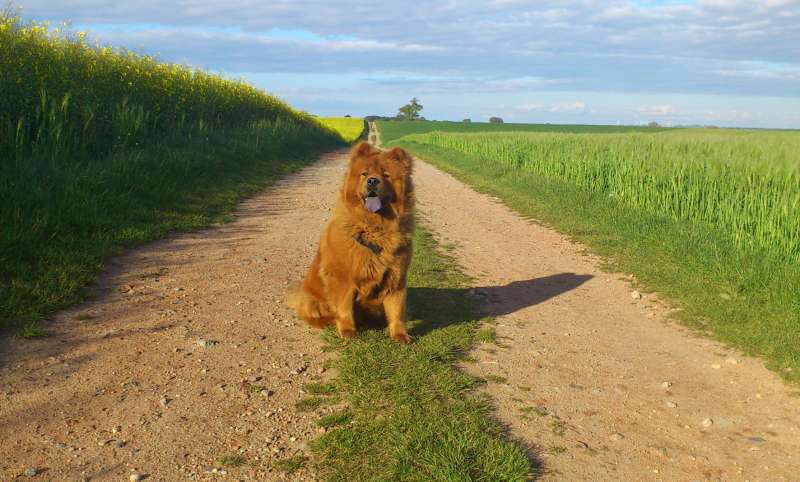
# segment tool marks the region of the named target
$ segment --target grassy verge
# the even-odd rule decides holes
[[[327,332],[328,341],[341,349],[336,365],[340,373],[334,384],[336,391],[349,405],[348,411],[321,419],[320,425],[330,429],[313,444],[319,471],[325,479],[334,481],[369,480],[417,481],[454,480],[516,481],[527,480],[533,469],[521,448],[505,440],[499,427],[488,418],[489,402],[469,392],[477,384],[475,379],[454,368],[453,364],[463,357],[475,339],[477,323],[474,308],[466,292],[466,278],[458,272],[453,260],[442,255],[430,234],[423,229],[417,229],[415,255],[409,278],[410,331],[416,342],[406,347],[390,341],[382,329],[364,330],[358,339],[349,343],[341,342],[333,332]]]
[[[550,132],[573,133],[614,133],[637,132],[657,132],[667,130],[680,130],[669,128],[653,128],[642,126],[578,125],[501,123],[473,122],[468,123],[445,121],[380,121],[379,126],[382,143],[386,144],[407,135],[428,133],[433,131],[463,133],[478,132],[482,133],[493,132]]]
[[[0,328],[24,328],[22,334],[28,336],[42,335],[35,323],[55,310],[85,298],[84,288],[94,280],[104,260],[126,248],[161,237],[170,231],[196,229],[222,219],[241,199],[262,189],[278,178],[296,170],[315,159],[320,152],[344,144],[340,139],[325,130],[294,122],[291,118],[255,123],[248,127],[214,130],[201,139],[175,139],[137,150],[124,151],[93,161],[7,163],[0,185],[0,221],[4,227],[0,234]]]
[[[497,196],[518,212],[545,223],[585,244],[607,260],[609,269],[633,273],[644,288],[658,292],[673,300],[681,310],[675,315],[679,320],[702,333],[727,343],[748,353],[764,357],[770,367],[789,380],[800,382],[800,271],[796,263],[777,253],[758,248],[744,249],[729,236],[709,225],[676,220],[627,207],[602,194],[588,192],[566,182],[544,178],[533,173],[508,169],[500,164],[487,162],[476,156],[428,145],[401,140],[399,144],[479,190]]]

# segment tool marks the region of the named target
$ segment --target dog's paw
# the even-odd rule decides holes
[[[351,339],[356,338],[356,331],[351,329],[340,329],[339,332],[340,337],[344,339]]]
[[[402,332],[400,333],[396,333],[391,335],[391,338],[395,341],[406,344],[408,344],[412,342],[412,338],[406,333]]]

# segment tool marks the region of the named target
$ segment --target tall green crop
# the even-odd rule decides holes
[[[524,133],[487,133],[465,134],[435,132],[406,136],[404,140],[437,146],[475,155],[511,170],[531,171],[548,178],[564,180],[591,191],[604,193],[626,205],[675,218],[709,223],[725,231],[744,245],[760,245],[800,260],[800,133],[792,132],[703,130],[699,129],[648,133],[602,134]]]
[[[229,80],[176,64],[162,63],[151,57],[87,43],[83,33],[70,34],[35,23],[23,23],[20,18],[0,13],[0,159],[19,159],[31,156],[62,161],[70,157],[95,158],[121,148],[133,147],[178,133],[188,136],[204,136],[208,129],[241,126],[257,121],[272,121],[283,116],[317,130],[321,126],[311,116],[296,111],[281,101],[243,82]]]

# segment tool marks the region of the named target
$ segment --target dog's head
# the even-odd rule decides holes
[[[380,151],[366,142],[362,142],[353,148],[350,157],[349,169],[343,187],[342,195],[345,201],[355,206],[359,206],[369,212],[379,214],[388,214],[388,207],[393,207],[395,213],[404,210],[411,194],[411,183],[412,159],[404,150],[398,147],[385,151]]]

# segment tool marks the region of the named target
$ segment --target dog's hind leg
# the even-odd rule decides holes
[[[303,285],[299,284],[291,285],[288,291],[288,304],[291,308],[295,309],[299,317],[315,328],[322,328],[335,323],[334,318],[324,303],[311,293],[304,289]]]

